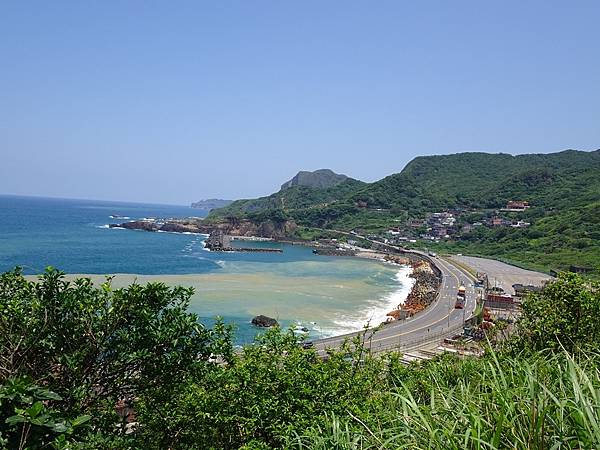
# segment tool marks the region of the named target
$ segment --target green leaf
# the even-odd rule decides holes
[[[91,420],[91,416],[89,415],[83,415],[78,417],[71,422],[72,427],[77,427]]]
[[[66,426],[64,422],[59,422],[61,423],[57,423],[52,426],[52,430],[58,433],[62,433],[66,432],[69,428]]]
[[[20,415],[15,415],[10,417],[5,420],[5,423],[9,425],[14,425],[18,423],[22,423],[26,422],[26,418]]]
[[[44,409],[44,406],[41,401],[36,401],[31,407],[26,410],[26,412],[30,417],[34,418],[38,416]]]

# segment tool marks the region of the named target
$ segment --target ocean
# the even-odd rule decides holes
[[[10,196],[0,196],[0,271],[5,272],[19,266],[29,275],[39,274],[48,266],[53,266],[69,274],[85,274],[100,282],[107,275],[116,275],[112,285],[118,287],[134,282],[161,281],[171,285],[194,286],[195,293],[191,300],[190,310],[198,314],[202,322],[210,326],[217,315],[236,327],[236,343],[250,343],[261,330],[249,324],[253,316],[263,314],[277,318],[283,327],[308,328],[310,338],[330,336],[360,329],[365,323],[377,324],[385,319],[385,313],[404,300],[412,285],[409,269],[380,262],[355,258],[316,256],[309,247],[268,242],[254,243],[250,245],[281,248],[284,253],[216,253],[205,250],[203,244],[207,236],[190,234],[160,233],[108,228],[108,224],[143,218],[201,217],[204,212],[190,207],[99,201]]]

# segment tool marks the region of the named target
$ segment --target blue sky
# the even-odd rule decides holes
[[[186,204],[196,199],[213,197],[236,198],[269,194],[301,169],[329,168],[369,182],[398,171],[415,156],[466,151],[521,153],[600,149],[600,2],[367,1],[292,1],[164,2],[138,1],[80,2],[0,2],[0,193]]]

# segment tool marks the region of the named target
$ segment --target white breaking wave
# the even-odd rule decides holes
[[[369,306],[364,310],[355,315],[350,316],[346,315],[338,320],[334,320],[335,327],[331,329],[323,328],[322,333],[324,337],[343,334],[361,330],[365,326],[375,327],[386,321],[388,317],[386,314],[393,310],[397,309],[399,305],[404,304],[414,284],[415,280],[409,276],[412,270],[411,267],[402,266],[396,274],[396,278],[401,286],[398,289],[381,299],[369,301]]]
[[[95,227],[98,228],[106,229],[110,228],[108,224],[104,224],[106,225],[101,225]]]

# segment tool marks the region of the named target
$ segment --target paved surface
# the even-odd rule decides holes
[[[508,294],[514,294],[513,284],[519,284],[541,286],[544,281],[551,279],[549,275],[519,268],[505,263],[494,260],[467,256],[452,256],[451,259],[470,267],[477,272],[485,272],[488,276],[490,286],[499,286]]]
[[[376,331],[371,330],[353,333],[315,341],[315,347],[320,354],[325,354],[326,348],[339,348],[345,340],[351,339],[362,333],[365,345],[375,352],[395,349],[406,350],[430,346],[432,342],[438,342],[447,336],[462,332],[463,321],[471,316],[476,306],[477,293],[472,283],[472,276],[460,268],[445,260],[438,258],[428,258],[442,271],[442,281],[437,300],[424,310],[405,320],[392,322],[382,326]],[[454,309],[457,292],[460,285],[464,285],[467,289],[465,309]],[[413,252],[427,258],[425,254],[417,251]]]

